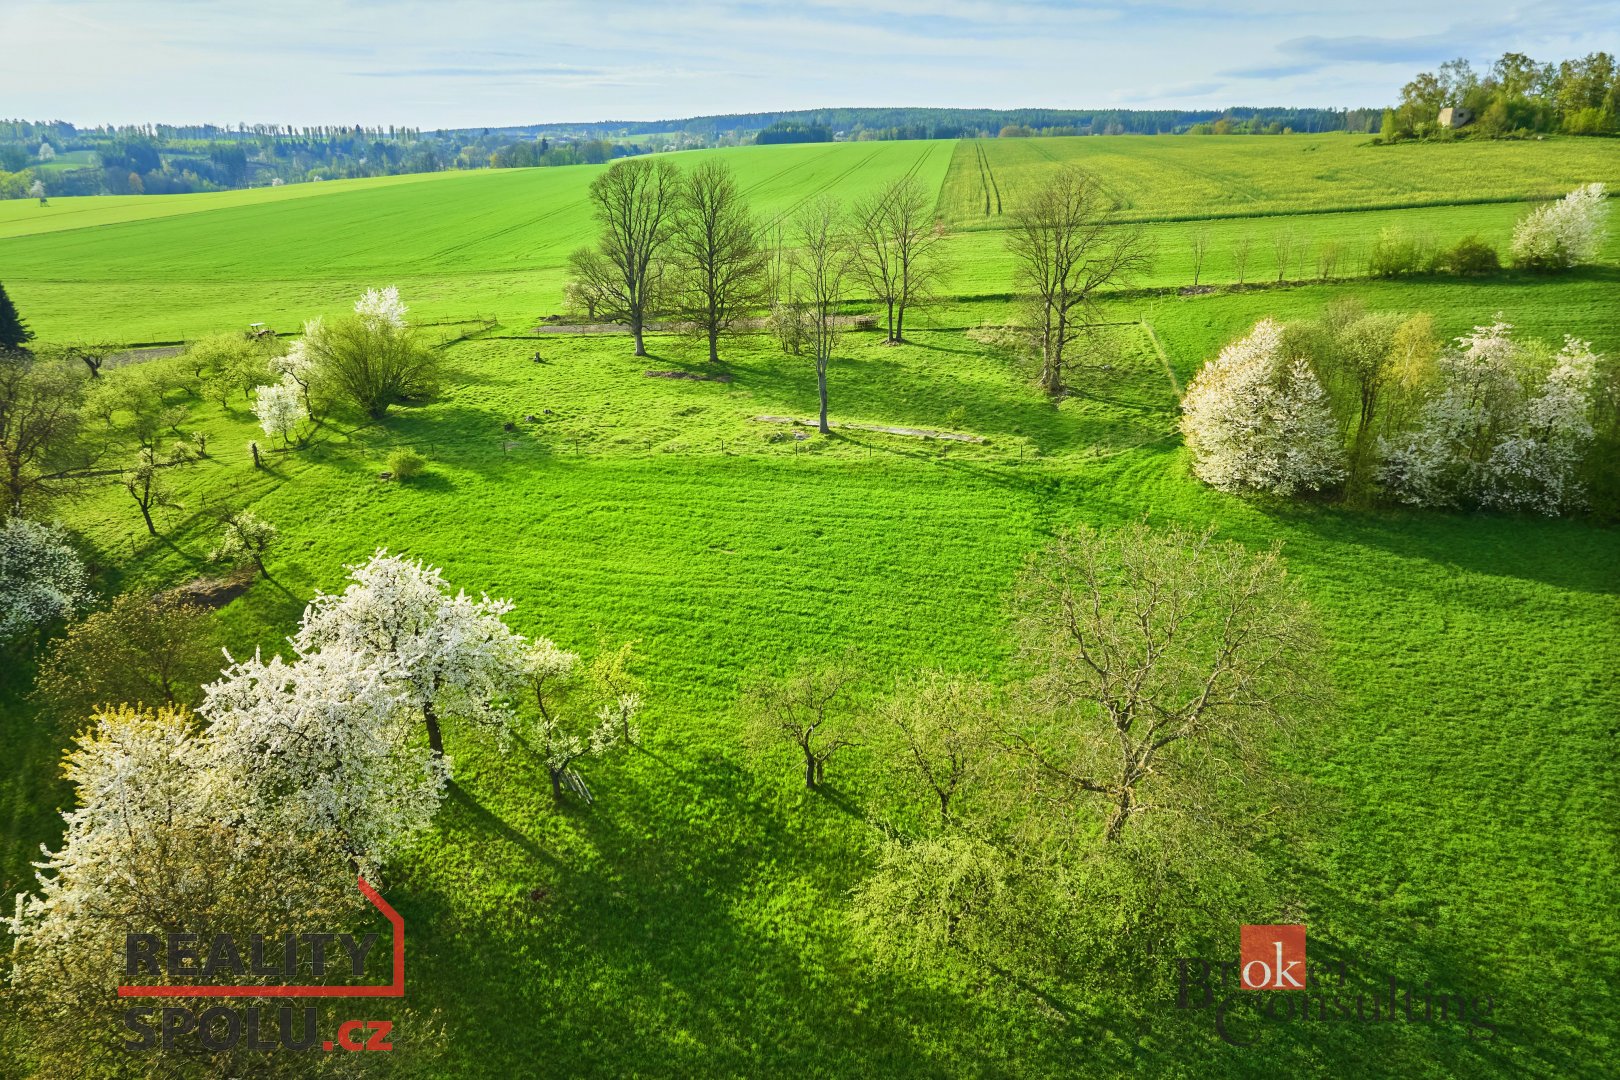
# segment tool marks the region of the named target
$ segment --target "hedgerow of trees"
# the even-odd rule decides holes
[[[1381,126],[1382,139],[1387,142],[1407,138],[1451,137],[1465,132],[1493,138],[1539,133],[1598,135],[1620,132],[1620,74],[1612,54],[1600,51],[1555,64],[1538,62],[1521,53],[1507,52],[1482,75],[1464,58],[1442,64],[1437,72],[1422,72],[1402,88],[1399,104],[1384,111]],[[1442,127],[1438,121],[1442,108],[1466,109],[1473,119],[1455,130]]]

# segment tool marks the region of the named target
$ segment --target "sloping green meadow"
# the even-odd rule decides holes
[[[1620,1029],[1620,792],[1612,744],[1620,703],[1620,535],[1587,522],[1352,510],[1237,500],[1194,482],[1175,432],[1175,385],[1259,316],[1302,317],[1351,292],[1377,309],[1433,311],[1447,334],[1501,312],[1537,336],[1573,333],[1620,350],[1620,272],[1608,263],[1564,278],[1339,283],[1119,302],[1108,339],[1109,365],[1056,407],[1014,366],[954,329],[1006,318],[1005,292],[965,254],[954,290],[904,348],[852,334],[831,371],[833,419],[974,433],[985,443],[921,440],[843,428],[828,439],[753,418],[814,414],[812,367],[755,337],[728,346],[729,384],[647,376],[702,368],[698,345],[659,334],[639,361],[620,337],[487,338],[452,346],[444,395],[377,424],[328,426],[310,447],[253,470],[244,445],[258,433],[243,405],[194,407],[214,456],[179,477],[184,502],[151,541],[126,495],[109,485],[62,509],[117,587],[162,586],[205,571],[211,506],[248,506],[281,528],[271,575],[220,614],[233,651],[278,647],[314,589],[340,586],[343,567],[383,545],[442,565],[452,583],[517,600],[516,625],[576,648],[633,637],[649,687],[644,750],[586,767],[598,803],[555,810],[542,766],[457,727],[448,736],[458,775],[435,829],[386,882],[409,927],[409,1003],[439,1012],[449,1036],[445,1075],[922,1076],[1604,1076]],[[1344,959],[1368,979],[1494,998],[1495,1037],[1452,1023],[1239,1021],[1243,1049],[1217,1039],[1210,1013],[1177,1011],[1174,967],[1159,958],[1160,997],[1144,1011],[1102,995],[1036,996],[955,958],[909,972],[876,968],[844,924],[850,891],[870,866],[874,830],[861,816],[877,770],[858,750],[833,761],[826,795],[806,797],[791,765],[744,755],[733,705],[746,672],[800,653],[861,645],[885,678],[931,664],[996,676],[1008,670],[1002,597],[1026,555],[1063,526],[1120,524],[1146,516],[1153,523],[1219,524],[1223,535],[1256,548],[1278,541],[1325,625],[1338,704],[1311,726],[1287,765],[1312,780],[1326,823],[1296,850],[1268,855],[1296,889],[1298,910],[1247,912],[1251,922],[1304,921],[1313,958]],[[261,305],[296,319],[341,307],[359,285],[397,281],[424,315],[496,310],[515,335],[554,301],[558,258],[589,234],[582,168],[480,174],[284,198],[0,240],[4,281],[40,329],[156,337],[162,325],[228,329]],[[949,194],[961,145],[898,143],[725,150],[763,210],[777,214],[822,191],[848,196],[909,170]],[[17,753],[0,789],[0,884],[19,888],[38,844],[56,839],[58,729],[20,702],[26,671],[0,678],[1,739]],[[1522,207],[1465,207],[1279,219],[1346,236],[1373,223],[1505,231]],[[1522,160],[1522,195],[1564,183],[1561,140]],[[408,485],[377,480],[390,449],[403,444],[430,458],[428,473]],[[1225,139],[1127,140],[1210,148],[1212,171],[1233,168]],[[1332,206],[1339,188],[1322,180],[1310,196]],[[1205,952],[1233,956],[1237,927]]]

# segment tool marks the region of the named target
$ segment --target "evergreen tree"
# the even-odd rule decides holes
[[[35,336],[20,316],[14,304],[6,293],[3,284],[0,284],[0,348],[9,349],[21,349]]]

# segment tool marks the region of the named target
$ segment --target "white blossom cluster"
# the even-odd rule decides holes
[[[1322,490],[1343,480],[1346,470],[1345,452],[1326,395],[1314,373],[1302,359],[1286,357],[1281,326],[1269,318],[1258,323],[1248,336],[1225,347],[1216,359],[1207,363],[1188,389],[1182,401],[1182,431],[1193,456],[1193,471],[1203,481],[1225,491],[1253,490],[1285,495]]]
[[[1560,269],[1593,261],[1606,237],[1609,209],[1604,183],[1590,183],[1577,188],[1562,199],[1538,208],[1519,222],[1515,228],[1510,249],[1513,260],[1517,265],[1545,269]]]
[[[1440,388],[1423,406],[1414,430],[1398,438],[1381,440],[1383,487],[1398,499],[1411,505],[1441,507],[1473,505],[1554,515],[1584,505],[1578,471],[1593,437],[1590,415],[1599,362],[1589,343],[1567,338],[1543,384],[1529,396],[1521,384],[1525,349],[1511,338],[1512,326],[1500,319],[1461,338],[1439,358]]]
[[[0,643],[51,622],[69,617],[88,605],[92,598],[86,567],[60,527],[13,516],[0,527]]]
[[[386,326],[402,330],[406,325],[407,307],[400,298],[397,287],[389,286],[382,289],[369,288],[354,305],[354,311],[367,325],[374,328]]]
[[[205,690],[198,721],[182,710],[107,709],[79,740],[66,771],[78,791],[78,809],[66,813],[65,843],[39,863],[40,894],[20,897],[9,928],[36,973],[77,950],[116,952],[110,933],[127,929],[108,915],[132,887],[168,898],[202,894],[217,878],[281,852],[312,849],[326,865],[342,859],[370,878],[433,820],[451,772],[451,760],[423,745],[417,733],[424,719],[456,717],[510,726],[519,714],[510,702],[524,685],[535,692],[541,716],[527,731],[539,734],[548,766],[568,772],[570,788],[589,794],[567,763],[633,737],[639,697],[627,693],[599,710],[595,729],[578,736],[561,726],[555,706],[574,674],[579,657],[544,639],[529,641],[505,625],[510,602],[451,592],[438,569],[379,549],[365,564],[349,567],[351,580],[341,593],[316,595],[291,641],[293,656],[235,661]],[[211,844],[202,857],[176,861],[164,853]],[[185,880],[145,881],[155,867],[176,870]]]
[[[266,435],[289,441],[292,434],[309,415],[304,403],[300,387],[289,376],[276,383],[258,386],[254,393],[253,411]]]

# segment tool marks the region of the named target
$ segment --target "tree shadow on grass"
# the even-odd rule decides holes
[[[1534,581],[1569,591],[1611,595],[1620,593],[1620,531],[1575,519],[1531,518],[1482,513],[1460,513],[1426,510],[1368,509],[1288,503],[1280,500],[1258,504],[1264,514],[1274,522],[1310,535],[1329,547],[1372,547],[1403,559],[1456,567],[1477,574]],[[1406,589],[1445,588],[1449,597],[1457,600],[1452,583],[1428,581],[1420,574],[1403,573]]]

